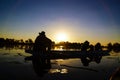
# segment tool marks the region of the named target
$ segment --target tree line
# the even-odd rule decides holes
[[[73,42],[75,43],[69,42],[68,41],[66,42],[62,41],[64,42],[55,43],[53,40],[52,47],[52,48],[62,46],[63,49],[79,49],[84,50],[84,49],[88,50],[97,49],[98,47],[102,49],[105,48],[109,50],[113,50],[117,52],[119,52],[120,50],[120,43],[117,42],[112,44],[113,43],[108,43],[107,46],[103,46],[100,42],[98,42],[94,45],[89,43],[91,42],[87,41],[86,41],[82,43]],[[5,46],[5,47],[9,47],[20,46],[18,45],[23,46],[27,46],[31,48],[32,46],[33,48],[34,42],[32,39],[28,39],[24,41],[23,39],[18,40],[14,39],[6,38],[7,39],[1,38],[0,39],[0,48],[1,48]]]
[[[33,44],[33,40],[31,39],[25,40],[25,41],[22,39],[19,40],[7,38],[6,39],[2,38],[0,38],[0,44],[9,44],[7,45],[14,44],[12,45],[17,44]]]
[[[120,43],[117,42],[112,44],[110,41],[107,45],[107,46],[102,45],[100,42],[98,42],[94,45],[89,43],[91,42],[88,41],[86,41],[82,43],[78,43],[74,42],[75,43],[67,42],[60,42],[54,45],[57,46],[64,46],[61,48],[66,49],[80,49],[82,52],[82,50],[85,51],[92,50],[90,51],[101,50],[106,49],[110,51],[112,51],[112,50],[116,52],[120,52]]]

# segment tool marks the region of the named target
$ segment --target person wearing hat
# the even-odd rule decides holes
[[[51,45],[52,41],[48,38],[46,36],[44,31],[43,30],[40,34],[39,32],[39,36],[37,36],[37,38],[35,40],[34,50],[37,51],[46,50],[44,51],[49,50],[51,49]]]
[[[49,53],[51,49],[51,47],[52,41],[48,38],[46,36],[44,31],[42,31],[42,33],[41,31],[35,40],[35,43],[33,49],[33,58],[35,61],[42,60],[39,62],[43,64],[41,65],[46,65],[46,61],[48,64],[50,62]]]

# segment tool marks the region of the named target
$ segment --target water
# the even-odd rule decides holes
[[[45,80],[90,80],[88,79],[97,80],[107,80],[108,78],[114,70],[118,67],[120,67],[120,53],[110,52],[110,56],[102,56],[100,63],[95,62],[94,60],[90,62],[89,62],[88,66],[84,66],[82,61],[81,58],[77,58],[63,59],[59,59],[51,60],[51,68],[47,70],[45,74],[41,77],[37,75],[33,68],[32,61],[25,61],[25,58],[29,56],[31,56],[31,54],[25,53],[24,49],[0,49],[0,75],[1,75],[0,79],[3,80],[25,80],[27,79],[32,80],[36,80],[40,79]]]

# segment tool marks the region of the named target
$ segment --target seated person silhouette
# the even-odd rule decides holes
[[[89,47],[89,43],[90,42],[86,41],[82,44],[81,49],[82,52],[87,52],[87,50]]]
[[[33,67],[35,63],[36,64],[38,64],[41,65],[39,64],[44,65],[40,67],[45,68],[45,65],[47,68],[47,64],[51,63],[50,62],[49,51],[50,53],[52,41],[48,38],[46,36],[44,31],[43,30],[40,34],[39,32],[39,36],[37,36],[36,40],[35,38],[35,43],[33,49],[33,61],[32,59],[33,63]]]
[[[100,43],[97,43],[95,46],[95,51],[102,51],[102,47]]]

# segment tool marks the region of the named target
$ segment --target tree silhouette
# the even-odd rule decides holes
[[[112,43],[108,43],[107,46],[108,51],[112,51],[113,48]]]
[[[114,43],[113,46],[113,51],[116,52],[120,52],[120,44],[118,43]]]

